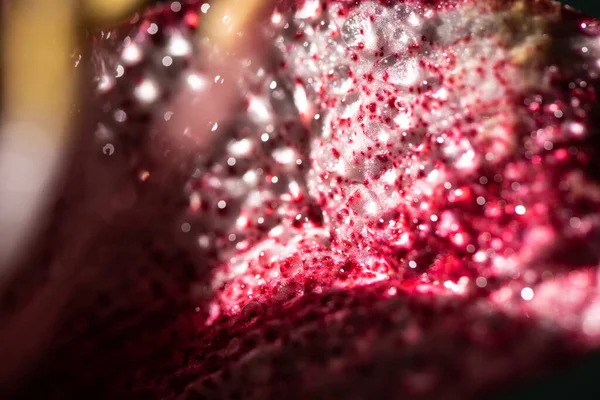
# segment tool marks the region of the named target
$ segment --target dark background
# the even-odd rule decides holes
[[[560,0],[561,3],[565,4],[570,5],[574,8],[579,10],[591,16],[600,17],[600,0]]]

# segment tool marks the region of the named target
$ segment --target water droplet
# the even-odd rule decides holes
[[[341,36],[345,43],[350,47],[361,47],[372,48],[376,43],[376,34],[370,20],[365,16],[357,14],[347,19],[341,30]]]
[[[403,4],[399,4],[394,7],[396,19],[401,23],[408,23],[412,25],[418,25],[418,18],[411,7]]]
[[[151,23],[147,30],[147,32],[151,35],[153,35],[157,33],[159,28],[158,29],[158,25],[154,23]]]
[[[388,142],[390,135],[388,131],[382,124],[378,123],[369,123],[363,131],[365,135],[373,141]]]
[[[170,7],[173,12],[178,12],[180,11],[182,7],[180,3],[176,1],[172,3],[171,3]]]
[[[171,66],[173,61],[172,57],[168,56],[164,56],[162,60],[162,64],[167,67]]]
[[[114,119],[118,122],[124,122],[127,118],[127,114],[122,110],[119,109],[114,112]]]
[[[295,18],[302,19],[310,19],[315,18],[319,14],[320,8],[320,0],[304,0],[299,7],[295,14]]]
[[[273,158],[277,163],[286,165],[288,164],[292,164],[297,157],[296,153],[294,149],[290,147],[283,147],[274,150],[272,154]]]
[[[199,75],[197,74],[191,74],[187,76],[186,80],[188,85],[192,90],[197,91],[201,90],[207,86],[206,80]]]
[[[131,43],[123,49],[121,57],[124,63],[131,65],[138,63],[142,58],[142,52],[139,46],[135,43]]]
[[[113,78],[107,75],[103,75],[99,77],[98,82],[97,88],[99,92],[104,93],[111,89],[113,87],[114,87],[115,82]]]
[[[526,287],[521,290],[521,296],[524,300],[528,301],[532,300],[534,296],[534,290],[528,287]]]
[[[154,102],[158,98],[159,94],[159,90],[155,82],[149,79],[145,79],[134,89],[134,93],[140,102],[148,104]]]
[[[591,19],[586,19],[586,20],[580,23],[580,27],[583,32],[588,35],[593,36],[599,36],[600,34],[600,21],[595,20]]]
[[[186,39],[182,36],[178,34],[173,34],[169,40],[168,47],[168,51],[172,56],[177,57],[181,57],[186,56],[190,54],[192,50],[191,43]]]
[[[376,194],[362,184],[357,184],[351,186],[350,193],[351,193],[348,199],[348,206],[358,215],[362,217],[372,217],[378,215],[380,212],[380,206],[377,200]]]
[[[107,144],[105,144],[102,149],[103,154],[107,155],[111,156],[110,155],[114,154],[115,149],[113,145],[109,143]]]
[[[330,75],[331,81],[330,80],[332,93],[339,94],[346,94],[353,87],[353,82],[350,76],[350,69],[347,65],[342,65],[336,67],[332,70]]]
[[[405,29],[401,28],[396,28],[398,29],[395,29],[393,34],[392,37],[395,41],[398,41],[404,44],[408,44],[410,42],[411,38],[411,37]]]
[[[381,80],[400,86],[408,87],[415,84],[420,79],[420,70],[417,59],[398,56],[394,55],[390,55],[379,61],[376,70],[376,77]]]
[[[522,205],[517,205],[515,208],[515,213],[519,215],[524,215],[526,212],[526,208]]]
[[[361,104],[359,92],[353,92],[344,97],[344,98],[340,104],[340,108],[339,118],[349,118],[353,116],[357,112]]]

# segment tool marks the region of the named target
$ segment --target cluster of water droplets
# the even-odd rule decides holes
[[[265,63],[233,56],[225,61],[244,71],[236,78],[207,74],[195,54],[222,60],[207,39],[192,41],[193,25],[198,23],[197,14],[186,14],[179,29],[166,29],[150,20],[140,24],[139,32],[123,42],[113,56],[98,58],[98,91],[105,100],[106,117],[96,132],[106,156],[121,150],[113,144],[113,130],[127,134],[129,125],[151,110],[161,109],[166,126],[176,119],[179,109],[162,103],[172,86],[204,94],[209,88],[232,91],[234,107],[224,118],[215,118],[196,130],[214,133],[212,144],[198,153],[197,166],[185,189],[189,197],[189,208],[180,221],[183,233],[197,236],[200,249],[212,255],[216,268],[210,289],[219,293],[212,306],[212,320],[222,313],[237,313],[249,302],[297,294],[320,287],[350,287],[400,277],[457,293],[484,287],[496,277],[518,278],[547,246],[560,240],[562,230],[547,217],[553,211],[543,204],[549,192],[562,205],[564,188],[576,185],[576,177],[565,178],[543,166],[546,161],[561,165],[578,156],[577,148],[560,149],[564,131],[570,139],[587,137],[580,107],[587,84],[584,79],[573,80],[571,109],[559,100],[528,94],[524,105],[516,104],[514,94],[528,90],[520,64],[511,62],[528,42],[517,34],[506,47],[497,33],[511,11],[478,15],[476,5],[438,12],[421,4],[384,6],[372,1],[350,7],[334,2],[325,8],[313,0],[304,2],[294,15],[274,11],[265,36],[272,37],[276,55]],[[563,210],[565,225],[577,231],[595,225],[585,216]],[[529,302],[538,274],[516,289]],[[587,40],[576,44],[588,58],[597,53],[597,46]],[[193,128],[181,126],[182,136],[194,137]],[[524,122],[532,130],[524,139],[519,129]],[[126,96],[135,106],[118,103]],[[139,179],[146,180],[149,174],[144,168]],[[126,75],[128,84],[116,85]]]
[[[322,207],[331,224],[333,247],[369,256],[410,277],[410,270],[428,273],[426,280],[446,280],[443,287],[455,291],[459,282],[484,288],[491,277],[518,278],[544,247],[560,239],[562,228],[545,217],[550,210],[543,205],[549,191],[568,209],[567,199],[548,186],[562,175],[562,167],[544,171],[536,154],[552,150],[557,137],[540,139],[536,146],[525,138],[526,156],[519,162],[524,118],[513,94],[531,90],[531,82],[523,78],[522,60],[528,57],[538,33],[522,28],[503,38],[504,22],[515,17],[513,9],[479,15],[474,5],[440,13],[425,6],[400,4],[388,8],[371,1],[349,8],[333,3],[324,11],[292,20],[276,41],[295,80],[303,84],[303,109],[310,110],[312,139],[307,185],[310,193]],[[553,131],[560,120],[573,118],[555,105],[546,105],[551,119],[524,119],[541,131]],[[528,285],[520,298],[529,301],[533,296]],[[558,163],[567,163],[568,157],[562,153],[555,154]],[[550,72],[538,71],[543,81]],[[578,124],[569,127],[581,132]]]

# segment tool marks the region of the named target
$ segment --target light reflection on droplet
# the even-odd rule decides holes
[[[173,62],[173,61],[172,57],[168,56],[164,56],[162,60],[162,64],[167,67],[171,66]]]
[[[276,10],[275,9],[271,17],[271,22],[275,25],[279,25],[282,21],[282,14],[280,13]]]
[[[253,146],[251,141],[246,138],[237,141],[231,142],[228,146],[228,151],[236,156],[244,156],[248,155],[251,151]]]
[[[521,290],[521,296],[524,300],[528,301],[532,300],[534,296],[534,290],[528,287],[526,287]]]
[[[122,65],[118,65],[116,68],[116,73],[115,77],[118,78],[122,77],[124,74],[124,67]]]
[[[111,89],[114,85],[114,79],[107,75],[102,75],[99,80],[98,86],[97,87],[100,92],[105,92]]]
[[[114,119],[118,122],[123,122],[126,120],[127,116],[127,115],[124,110],[119,109],[114,112]]]
[[[280,164],[284,164],[285,165],[293,163],[296,158],[296,154],[295,150],[289,147],[279,148],[274,150],[272,154],[274,160]]]
[[[290,193],[294,199],[297,199],[300,195],[300,188],[297,182],[295,181],[291,181],[288,185],[288,186]]]
[[[186,80],[190,88],[195,91],[198,91],[206,87],[207,83],[206,82],[202,77],[197,74],[192,73],[187,76]]]
[[[245,182],[250,185],[256,185],[257,181],[258,183],[257,173],[251,170],[245,173],[242,178],[244,181]]]
[[[482,263],[486,261],[487,259],[485,252],[481,251],[479,251],[473,255],[473,260],[478,263]]]
[[[102,149],[103,154],[107,155],[111,156],[110,155],[114,154],[115,148],[114,150],[114,145],[113,145],[109,143],[107,144],[105,144]]]
[[[159,92],[157,85],[151,79],[146,79],[133,90],[135,95],[141,102],[146,103],[152,103],[158,98]]]
[[[182,36],[177,34],[175,34],[170,37],[167,50],[171,55],[177,57],[181,57],[186,56],[190,54],[192,49],[190,42]]]
[[[260,119],[264,120],[268,119],[271,114],[268,109],[268,105],[264,98],[254,96],[250,96],[248,103],[248,112],[254,115]]]
[[[150,175],[150,173],[148,171],[144,170],[140,172],[139,177],[140,181],[145,182],[149,179]]]
[[[155,23],[151,23],[147,30],[147,32],[151,35],[153,35],[157,33],[158,31],[158,25]]]
[[[198,239],[198,243],[201,248],[208,248],[210,244],[210,238],[206,235],[201,235]]]
[[[573,122],[575,123],[570,124],[569,129],[570,127],[571,132],[576,135],[581,135],[584,133],[585,129],[584,125],[578,122]]]
[[[515,208],[515,213],[519,215],[524,215],[526,211],[526,208],[522,205],[517,205]]]
[[[142,58],[142,52],[140,48],[137,44],[133,43],[124,48],[121,55],[122,60],[128,65],[132,65],[138,63]]]
[[[173,12],[178,12],[180,11],[182,7],[180,3],[178,1],[174,1],[176,2],[171,3],[170,7]]]

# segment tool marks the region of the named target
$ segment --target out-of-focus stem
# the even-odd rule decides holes
[[[42,221],[44,205],[51,199],[56,189],[59,170],[72,129],[68,126],[74,117],[71,112],[77,77],[69,56],[75,47],[78,18],[83,16],[91,23],[122,17],[123,8],[111,13],[108,6],[127,3],[131,6],[142,2],[138,0],[116,2],[106,1],[97,15],[93,13],[98,2],[88,0],[85,10],[93,15],[78,15],[80,3],[75,0],[21,0],[11,3],[3,2],[2,40],[2,116],[0,128],[0,292],[10,271],[11,259],[29,244],[28,237]],[[69,242],[70,251],[50,268],[53,276],[48,282],[20,312],[0,328],[0,352],[5,360],[0,370],[0,396],[15,387],[45,350],[54,333],[56,323],[66,302],[72,297],[85,252],[92,241],[92,232],[87,232]],[[79,207],[85,210],[87,205],[83,204]]]
[[[76,22],[81,17],[92,24],[115,22],[142,4],[143,0],[86,0],[82,2],[75,0],[22,0],[3,4],[4,17],[2,33],[3,66],[2,123],[0,127],[0,282],[6,273],[12,258],[22,248],[27,245],[27,239],[40,221],[40,213],[45,201],[51,197],[55,185],[55,177],[67,143],[68,126],[76,81],[75,71],[72,66],[69,55],[75,47]]]
[[[0,128],[0,279],[6,271],[6,266],[13,254],[25,244],[32,227],[40,216],[40,205],[49,197],[65,143],[68,120],[75,80],[69,55],[74,45],[74,9],[72,0],[27,0],[13,3],[8,9],[2,24],[3,63],[2,124]]]

